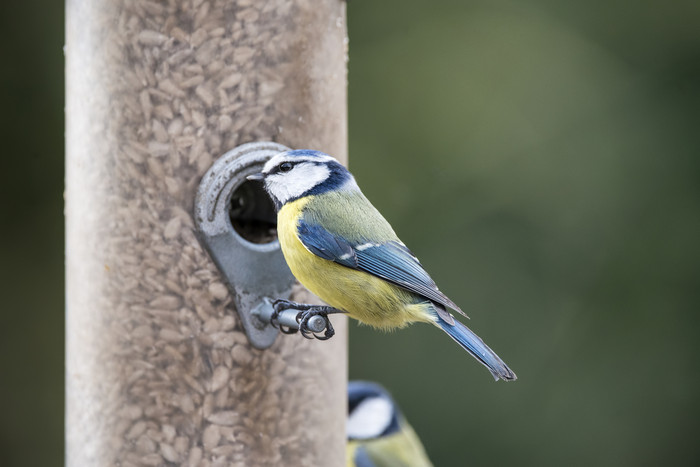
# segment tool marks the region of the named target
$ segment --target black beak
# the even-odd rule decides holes
[[[254,173],[256,174],[252,174],[246,177],[247,180],[254,181],[263,181],[264,179],[264,174],[262,173]]]

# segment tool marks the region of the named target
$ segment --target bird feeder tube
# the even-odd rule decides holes
[[[334,317],[336,337],[324,342],[280,335],[266,351],[252,347],[242,329],[232,297],[212,259],[196,238],[193,214],[196,187],[213,161],[230,149],[249,141],[275,141],[292,148],[314,148],[346,160],[346,35],[344,3],[338,0],[278,0],[264,1],[197,0],[161,2],[141,0],[68,0],[66,32],[66,243],[66,462],[67,466],[106,465],[268,466],[345,465],[345,444],[347,333],[344,316]],[[296,285],[290,299],[307,304],[315,298]]]

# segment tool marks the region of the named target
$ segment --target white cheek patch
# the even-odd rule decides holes
[[[366,439],[378,437],[388,428],[391,423],[393,412],[393,408],[391,402],[385,398],[375,397],[362,401],[352,412],[346,422],[346,428],[348,437],[355,439]]]
[[[312,163],[302,163],[297,165],[290,171],[285,173],[281,172],[267,177],[266,184],[268,191],[282,204],[301,195],[326,180],[330,175],[330,170],[324,165],[320,165]]]

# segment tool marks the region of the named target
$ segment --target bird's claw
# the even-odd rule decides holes
[[[340,313],[343,312],[332,307],[304,304],[298,303],[283,299],[279,299],[273,302],[273,312],[269,322],[286,334],[295,334],[298,330],[307,339],[327,340],[334,336],[335,332],[328,315],[330,313]],[[282,311],[289,309],[298,310],[296,320],[299,325],[298,329],[282,326],[277,319],[279,315]],[[321,316],[324,320],[325,325],[323,336],[313,332],[309,327],[309,320],[315,316]]]
[[[281,333],[288,334],[295,334],[299,330],[290,327],[286,327],[280,324],[278,320],[278,317],[281,311],[288,308],[290,303],[294,303],[288,301],[279,299],[273,302],[273,312],[270,318],[270,325],[271,325],[279,329]]]
[[[318,311],[311,309],[298,312],[296,319],[299,324],[299,330],[305,338],[310,339],[327,340],[334,336],[335,332],[333,327],[328,317],[328,313],[323,311]],[[325,325],[324,330],[324,335],[320,336],[309,329],[308,324],[310,319],[315,316],[321,316],[324,320]]]

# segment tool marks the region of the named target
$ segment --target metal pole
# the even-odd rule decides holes
[[[246,141],[272,140],[294,148],[317,148],[346,160],[346,47],[345,6],[340,0],[198,0],[158,2],[153,0],[68,0],[67,5],[67,92],[66,269],[67,275],[66,462],[68,466],[105,465],[172,465],[207,466],[304,465],[343,466],[345,461],[346,333],[344,317],[333,317],[337,337],[325,342],[309,341],[298,336],[280,336],[272,347],[262,352],[249,346],[219,272],[194,236],[192,216],[195,191],[202,175],[219,155]],[[304,302],[314,300],[299,287],[292,299]]]

